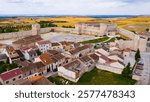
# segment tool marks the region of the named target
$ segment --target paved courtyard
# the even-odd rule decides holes
[[[69,34],[60,33],[50,32],[51,33],[43,34],[42,33],[41,37],[46,40],[51,40],[53,42],[68,41],[79,42],[87,40],[91,40],[96,39],[101,37],[96,37],[87,35],[83,35]],[[9,44],[9,45],[12,44],[13,40],[14,41],[18,39],[10,39],[8,40],[0,40],[0,43]]]

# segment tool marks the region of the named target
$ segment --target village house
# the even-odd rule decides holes
[[[94,60],[87,55],[85,56],[84,56],[78,59],[82,62],[81,63],[86,67],[85,71],[86,69],[86,72],[90,71],[94,68],[96,63],[95,64]]]
[[[97,53],[95,54],[99,56],[99,63],[104,65],[118,68],[124,69],[125,68],[125,64],[122,62],[116,59],[111,59],[108,57],[99,52],[95,52]]]
[[[16,61],[15,63],[19,66],[22,71],[23,77],[24,78],[28,78],[32,77],[36,75],[38,75],[37,68],[35,64],[31,62],[27,61]]]
[[[55,56],[53,55],[59,54],[59,52],[55,50],[48,50],[47,53],[51,56]]]
[[[71,42],[63,41],[59,43],[64,47],[62,48],[66,51],[69,51],[78,47],[80,47],[81,44],[79,43]]]
[[[88,54],[94,52],[94,49],[92,45],[83,45],[85,46],[77,47],[77,48],[70,51],[69,50],[68,56],[70,53],[70,55],[72,59],[79,58]]]
[[[85,68],[84,65],[81,63],[82,62],[77,59],[63,66],[58,67],[58,75],[63,77],[71,81],[76,82],[77,82],[82,75],[85,71]]]
[[[41,52],[43,53],[46,52],[51,49],[52,45],[51,41],[47,40],[42,40],[37,42],[36,41],[36,45],[40,51]]]
[[[131,50],[128,48],[126,49],[124,49],[123,52],[123,57],[125,58],[130,56],[130,54]]]
[[[4,85],[11,85],[15,83],[16,81],[24,79],[23,78],[22,70],[18,68],[2,73],[1,75],[0,73],[0,83],[2,83]]]
[[[57,54],[52,56],[51,57],[53,61],[56,65],[56,67],[61,66],[65,64],[66,64],[67,60],[65,56],[61,54]]]
[[[40,35],[33,35],[26,37],[22,39],[20,39],[16,41],[13,42],[13,46],[16,50],[17,49],[24,47],[27,47],[32,48],[30,47],[36,46],[35,43],[41,40],[43,40]]]
[[[37,52],[31,48],[22,48],[21,50],[23,54],[25,59],[30,61],[34,61],[35,58],[38,57]]]
[[[42,62],[38,62],[34,63],[37,69],[38,76],[39,75],[44,75],[42,74],[46,73],[45,66]]]
[[[62,52],[63,51],[63,47],[60,43],[56,42],[53,42],[52,45],[51,50],[55,50],[59,52]]]
[[[109,59],[116,60],[123,62],[124,60],[123,56],[122,56],[118,54],[110,54],[108,57]]]
[[[110,55],[108,54],[110,53],[102,48],[96,50],[95,51],[100,53],[106,56]]]
[[[27,79],[20,80],[15,83],[15,85],[55,85],[46,78],[42,76],[34,76],[34,77]]]
[[[20,60],[20,57],[16,50],[11,46],[7,46],[5,51],[4,52],[9,58],[9,63],[12,63],[17,60]]]
[[[44,53],[39,56],[40,57],[35,58],[35,63],[38,62],[42,62],[45,66],[46,73],[44,73],[44,74],[52,72],[55,72],[57,69],[57,67],[53,60],[48,53]]]

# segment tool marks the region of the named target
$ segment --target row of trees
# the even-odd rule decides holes
[[[130,63],[128,63],[128,64],[124,69],[122,72],[122,76],[128,78],[132,78],[132,74],[136,64],[138,63],[141,57],[140,52],[140,50],[138,49],[135,55],[135,60],[136,62],[134,66],[132,68]]]
[[[65,25],[61,26],[64,28],[74,28],[76,27],[70,26],[63,26]]]
[[[39,21],[41,22],[37,22],[40,24],[41,28],[52,27],[56,27],[58,26],[49,21]]]
[[[24,25],[26,26],[22,26],[8,27],[0,27],[0,33],[4,33],[17,32],[23,30],[31,30],[31,25]]]

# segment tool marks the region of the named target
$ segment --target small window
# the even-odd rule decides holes
[[[19,80],[21,77],[22,76],[19,76]]]
[[[14,81],[17,79],[13,78],[13,82]]]

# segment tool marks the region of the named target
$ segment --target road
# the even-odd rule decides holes
[[[144,67],[144,69],[142,73],[141,80],[139,82],[140,85],[150,85],[150,53],[143,53],[142,52],[141,57],[144,63],[143,69]]]

